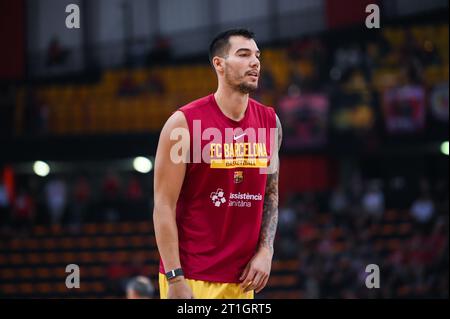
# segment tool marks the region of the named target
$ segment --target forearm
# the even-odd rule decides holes
[[[266,189],[266,195],[265,195],[263,212],[261,228],[260,232],[259,247],[261,249],[267,249],[273,256],[273,245],[277,227],[278,221],[278,172],[267,176],[268,178]]]
[[[181,267],[179,254],[178,231],[174,212],[170,206],[160,205],[155,207],[153,216],[156,241],[160,255],[164,265],[165,270],[167,271]]]
[[[279,163],[278,152],[280,148],[282,140],[282,127],[277,115],[276,120],[278,137],[276,141],[277,142],[274,148],[277,151],[272,155],[272,160],[276,168],[275,172],[267,176],[262,221],[260,233],[259,248],[261,250],[268,250],[272,257],[274,251],[273,247],[278,221],[278,207],[279,197],[278,193],[279,171]]]

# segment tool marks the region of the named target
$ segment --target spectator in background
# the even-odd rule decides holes
[[[110,292],[118,296],[122,295],[125,289],[126,291],[128,282],[131,278],[139,276],[145,272],[145,262],[143,254],[135,254],[131,261],[126,259],[126,255],[119,253],[115,253],[112,257],[111,263],[108,266],[106,271],[107,275],[107,281],[106,285]]]
[[[118,213],[119,204],[120,198],[119,200],[120,184],[119,179],[117,175],[110,171],[108,172],[103,181],[103,188],[102,186],[104,205],[103,219],[112,222],[119,220],[119,211]]]
[[[0,184],[0,232],[3,233],[6,231],[10,222],[10,213],[11,215],[10,209],[11,209],[7,191],[5,186],[1,183]]]
[[[46,198],[47,206],[49,212],[52,225],[57,225],[61,224],[64,214],[66,208],[67,200],[67,189],[65,181],[61,179],[55,178],[47,183],[45,187]]]
[[[35,204],[33,199],[31,195],[23,188],[19,190],[19,191],[14,201],[12,209],[12,221],[14,226],[19,233],[19,235],[24,235],[28,234],[32,227],[35,215]]]
[[[429,193],[428,192],[424,192],[414,201],[411,207],[411,214],[415,220],[418,224],[425,225],[429,223],[433,217],[435,211],[434,207],[434,203]]]
[[[106,273],[106,280],[105,284],[108,291],[116,296],[120,296],[126,288],[127,283],[130,278],[136,274],[133,269],[129,263],[124,259],[124,256],[118,253],[112,255],[110,264],[107,266]]]
[[[299,103],[301,96],[300,86],[293,84],[289,86],[287,95],[281,98],[278,104],[281,110],[281,115],[283,122],[283,133],[287,136],[295,136],[296,132],[297,121],[294,113]]]
[[[279,214],[279,222],[278,220],[280,231],[284,234],[290,234],[288,235],[295,233],[297,220],[295,212],[293,208],[291,207],[284,207],[280,209]]]
[[[138,276],[133,278],[128,281],[126,291],[127,299],[153,299],[155,290],[153,285],[150,280],[146,277],[142,276]]]
[[[350,176],[349,191],[348,196],[350,205],[349,210],[352,214],[354,214],[358,216],[361,209],[361,205],[363,196],[363,182],[361,177],[359,173],[353,173],[351,177]]]
[[[126,201],[125,206],[122,213],[127,213],[126,220],[138,220],[140,216],[140,212],[147,210],[143,206],[143,192],[141,182],[137,176],[132,176],[129,180],[126,190],[125,197]],[[124,218],[121,219],[124,220]]]
[[[134,202],[141,200],[143,198],[143,194],[142,187],[139,180],[136,176],[134,176],[130,178],[126,192],[127,200]]]
[[[72,227],[74,231],[78,231],[87,213],[91,191],[89,183],[87,179],[83,176],[80,176],[75,183],[73,193],[73,203],[71,215],[69,221],[70,226]]]
[[[105,177],[103,181],[103,189],[104,195],[108,200],[112,200],[118,196],[119,194],[120,187],[119,180],[117,176],[117,175],[110,171]]]
[[[384,195],[382,191],[381,192],[381,187],[379,183],[375,181],[373,181],[368,184],[367,190],[362,199],[362,205],[365,213],[374,218],[378,220],[382,218],[385,207]]]
[[[295,257],[298,253],[297,242],[297,219],[295,211],[292,207],[285,207],[279,210],[279,219],[278,223],[279,231],[278,238],[279,236],[279,243],[277,243],[280,250],[280,257],[286,259]]]
[[[334,214],[339,215],[344,214],[348,208],[349,202],[348,204],[348,199],[343,186],[339,186],[334,190],[332,194],[329,202],[330,204],[330,209]]]

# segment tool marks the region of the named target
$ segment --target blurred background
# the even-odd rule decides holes
[[[125,289],[131,277],[145,276],[155,285],[154,296],[158,297],[158,255],[152,226],[153,160],[161,127],[172,112],[185,103],[216,91],[216,76],[207,59],[208,44],[215,34],[230,27],[245,27],[253,30],[262,53],[262,76],[259,89],[253,97],[275,108],[284,126],[284,140],[281,151],[280,197],[279,222],[272,273],[268,286],[257,298],[448,298],[449,268],[449,203],[448,190],[449,68],[448,1],[364,0],[54,0],[0,0],[0,241],[0,298],[125,298]],[[80,265],[81,285],[79,289],[66,289],[66,264]],[[80,29],[66,28],[66,5],[73,3],[80,7]],[[380,266],[380,289],[368,289],[365,284],[367,264]],[[372,2],[380,7],[380,28],[367,28],[365,7]]]

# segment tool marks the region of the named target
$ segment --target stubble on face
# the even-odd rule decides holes
[[[237,70],[235,71],[234,72],[232,66],[228,65],[227,66],[225,70],[225,79],[228,85],[230,86],[241,93],[246,94],[252,93],[256,91],[258,87],[257,83],[253,84],[248,82],[245,80],[246,74],[242,75],[239,75]]]

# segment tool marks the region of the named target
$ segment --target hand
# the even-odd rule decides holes
[[[170,299],[194,299],[193,293],[187,282],[184,278],[180,278],[174,279],[177,281],[169,282],[168,292],[168,294],[167,298]]]
[[[271,269],[272,257],[272,253],[268,249],[264,248],[260,248],[247,265],[242,274],[240,278],[241,282],[243,280],[241,287],[245,293],[254,289],[257,294],[265,287],[268,281]]]

